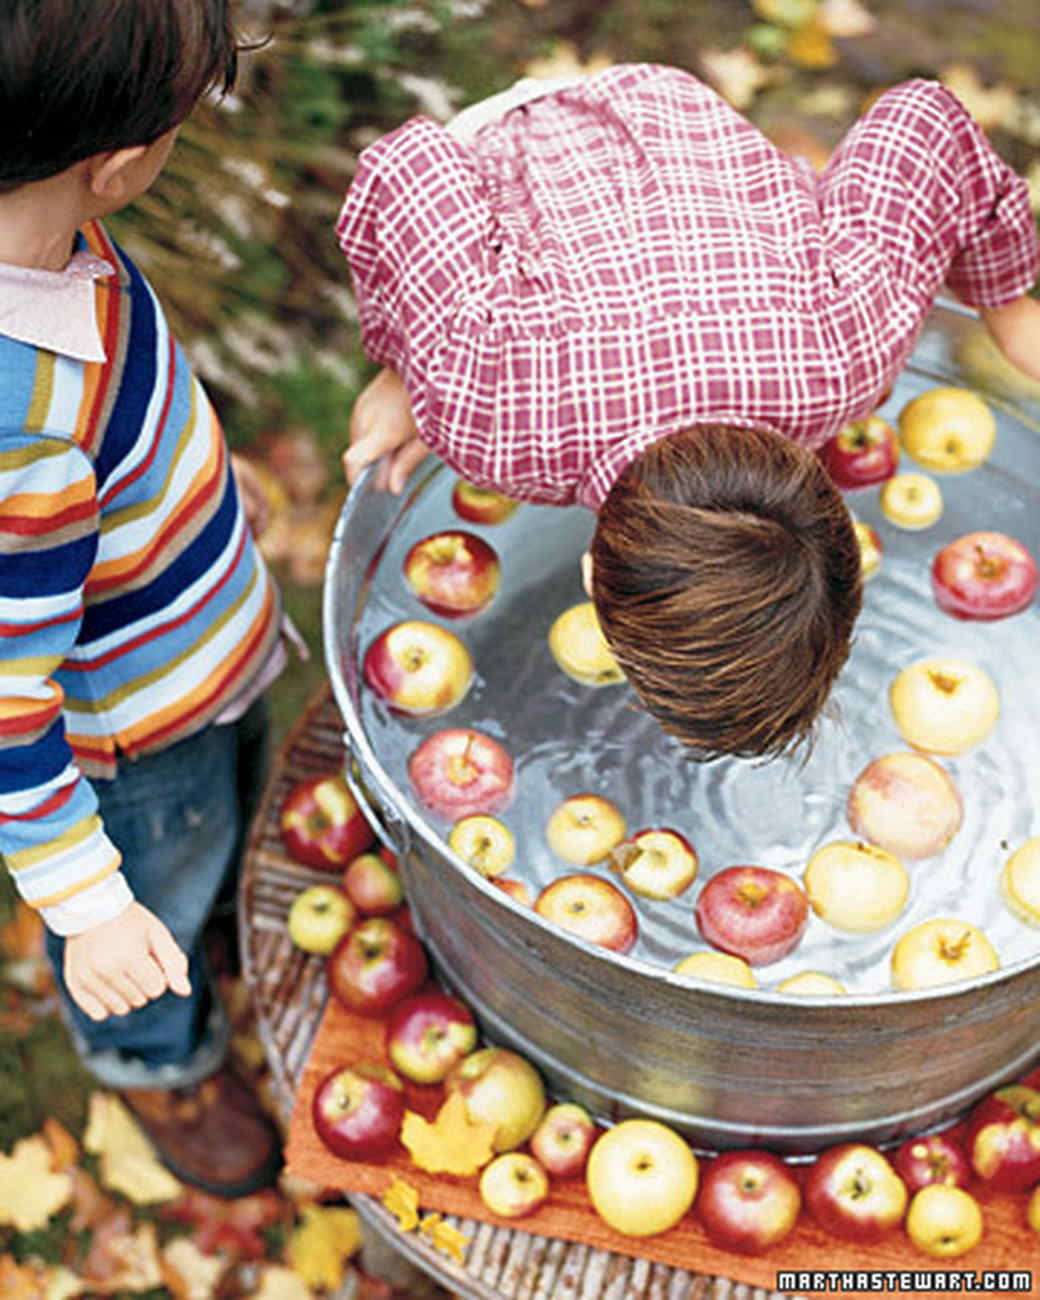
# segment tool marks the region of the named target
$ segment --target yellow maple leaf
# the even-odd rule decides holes
[[[52,1152],[51,1168],[56,1171],[63,1171],[77,1164],[79,1157],[79,1145],[76,1139],[61,1122],[52,1116],[48,1116],[43,1120],[42,1134]]]
[[[43,1227],[54,1214],[68,1203],[72,1194],[72,1185],[67,1173],[51,1171],[52,1151],[42,1135],[35,1135],[16,1142],[10,1156],[0,1155],[0,1224],[10,1224],[22,1233]]]
[[[613,60],[604,53],[593,54],[588,60],[583,62],[576,46],[571,41],[561,40],[554,43],[546,55],[532,60],[523,67],[524,76],[538,78],[549,78],[585,74],[591,74],[612,66]]]
[[[430,1173],[444,1173],[464,1176],[474,1173],[488,1163],[494,1154],[493,1140],[497,1130],[497,1124],[472,1121],[468,1115],[464,1098],[458,1091],[449,1094],[432,1123],[413,1111],[406,1111],[401,1128],[401,1141],[418,1167]]]
[[[207,1255],[188,1237],[178,1237],[164,1246],[161,1252],[161,1266],[164,1284],[177,1300],[205,1300],[213,1295],[219,1280],[228,1267],[228,1259],[221,1255]]]
[[[124,1104],[115,1094],[97,1091],[92,1094],[89,1101],[87,1130],[83,1138],[86,1149],[99,1157],[101,1183],[140,1205],[175,1199],[183,1190],[181,1183],[159,1162],[148,1139]]]
[[[701,65],[707,79],[722,96],[735,108],[742,110],[749,106],[760,88],[770,83],[774,78],[774,73],[760,62],[750,50],[740,48],[729,50],[705,49],[701,55]]]
[[[291,1235],[287,1247],[287,1260],[310,1287],[334,1291],[342,1284],[346,1262],[361,1245],[360,1223],[356,1211],[344,1208],[310,1205],[302,1208],[302,1219]]]
[[[833,67],[838,61],[838,55],[828,32],[822,22],[814,20],[792,32],[785,48],[785,53],[797,66],[808,69],[819,69]]]
[[[262,1269],[260,1288],[253,1294],[253,1300],[312,1300],[313,1292],[304,1280],[292,1269],[279,1265],[267,1265]]]
[[[985,130],[991,130],[1002,125],[1017,114],[1017,95],[1014,89],[1004,82],[988,89],[983,86],[974,68],[967,63],[955,62],[940,71],[940,80],[959,100],[979,125]]]
[[[418,1209],[418,1190],[395,1174],[391,1174],[391,1181],[382,1199],[383,1206],[396,1217],[401,1232],[409,1232],[419,1224]]]
[[[448,1254],[460,1264],[465,1263],[465,1250],[469,1243],[470,1238],[445,1220],[440,1214],[432,1213],[425,1215],[419,1226],[421,1233],[429,1238],[436,1248]]]

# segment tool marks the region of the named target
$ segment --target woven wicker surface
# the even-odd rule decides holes
[[[287,911],[295,895],[308,884],[328,882],[328,875],[299,865],[286,856],[278,831],[278,809],[294,782],[341,767],[345,756],[342,723],[330,689],[326,687],[316,695],[279,750],[246,850],[238,922],[244,976],[252,993],[259,1033],[271,1067],[278,1099],[287,1119],[327,997],[322,960],[296,949],[287,935]],[[366,1224],[417,1266],[457,1294],[477,1300],[660,1300],[752,1300],[779,1295],[721,1277],[710,1277],[567,1242],[466,1219],[449,1219],[470,1238],[464,1266],[458,1267],[422,1239],[399,1232],[393,1217],[374,1199],[360,1195],[351,1198]]]

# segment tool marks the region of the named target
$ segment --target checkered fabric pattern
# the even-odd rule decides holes
[[[415,118],[364,151],[336,230],[355,282],[364,345],[372,358],[399,371],[406,383],[423,441],[466,477],[524,500],[598,507],[623,467],[655,440],[698,422],[766,426],[813,447],[871,409],[905,362],[943,283],[973,306],[1000,306],[1030,289],[1038,271],[1037,237],[1024,183],[1002,162],[957,99],[935,82],[913,81],[884,93],[842,141],[822,175],[786,156],[710,89],[682,71],[654,66],[621,66],[513,109],[464,142],[428,118]]]

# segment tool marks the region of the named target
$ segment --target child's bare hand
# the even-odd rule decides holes
[[[153,913],[135,901],[118,916],[65,940],[64,977],[70,995],[86,1014],[96,1021],[111,1015],[123,1015],[162,995],[168,989],[182,996],[191,993],[187,959],[168,929]]]
[[[988,331],[1007,359],[1027,376],[1040,382],[1040,300],[1025,296],[999,308],[982,309],[980,313]]]
[[[353,484],[365,466],[377,462],[375,489],[400,493],[411,471],[429,452],[418,436],[408,394],[403,382],[393,370],[385,367],[362,391],[353,408],[350,427],[351,446],[342,458],[348,483]]]

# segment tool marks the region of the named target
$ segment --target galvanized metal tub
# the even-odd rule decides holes
[[[834,695],[839,715],[827,719],[810,762],[689,764],[674,743],[637,709],[627,686],[595,690],[575,685],[555,669],[545,644],[547,629],[560,610],[582,598],[576,562],[593,528],[587,511],[523,507],[507,524],[481,530],[503,559],[503,591],[488,611],[460,627],[478,665],[478,684],[455,710],[438,718],[408,721],[387,712],[360,681],[360,657],[378,629],[399,618],[431,617],[408,593],[400,577],[402,554],[419,536],[459,524],[447,504],[454,476],[445,466],[419,468],[401,499],[375,492],[364,478],[344,504],[329,557],[324,596],[326,664],[360,776],[355,792],[395,843],[415,919],[441,977],[472,1006],[488,1039],[514,1047],[539,1065],[555,1093],[581,1101],[604,1120],[640,1113],[674,1124],[696,1145],[717,1148],[758,1143],[795,1155],[850,1137],[884,1143],[948,1122],[991,1087],[1029,1067],[1040,1053],[1040,932],[1013,918],[999,900],[996,879],[1009,851],[1040,830],[1040,693],[1036,688],[1040,608],[994,624],[962,623],[938,612],[928,590],[927,561],[944,541],[980,527],[1009,532],[1040,555],[1040,403],[991,391],[984,393],[998,419],[998,443],[988,465],[965,476],[942,476],[945,516],[926,533],[904,533],[881,520],[875,488],[849,494],[854,513],[879,529],[886,549],[881,574],[869,584],[854,653]],[[797,953],[763,972],[763,988],[747,991],[673,975],[675,958],[700,947],[691,906],[702,880],[728,864],[753,861],[798,875],[816,845],[849,834],[843,811],[850,782],[870,759],[904,746],[888,714],[884,687],[901,665],[932,652],[970,657],[988,670],[1002,691],[1003,715],[995,733],[975,750],[946,764],[966,799],[965,825],[941,856],[913,867],[911,901],[897,924],[850,947],[815,917]],[[672,824],[689,833],[702,860],[700,880],[688,896],[669,904],[638,902],[641,941],[625,957],[575,939],[476,874],[446,846],[446,827],[424,812],[409,789],[406,758],[423,737],[444,726],[471,726],[500,738],[517,762],[519,797],[504,817],[515,829],[525,874],[535,889],[566,869],[546,848],[541,828],[559,798],[593,788],[621,805],[631,826]],[[889,991],[886,962],[894,939],[918,920],[945,913],[980,924],[1001,954],[1001,969],[979,979],[915,994]],[[978,328],[971,312],[940,305],[882,413],[893,418],[908,398],[942,382],[980,386],[955,360],[968,331]],[[801,968],[829,969],[844,979],[848,996],[807,998],[777,993],[769,986]]]

